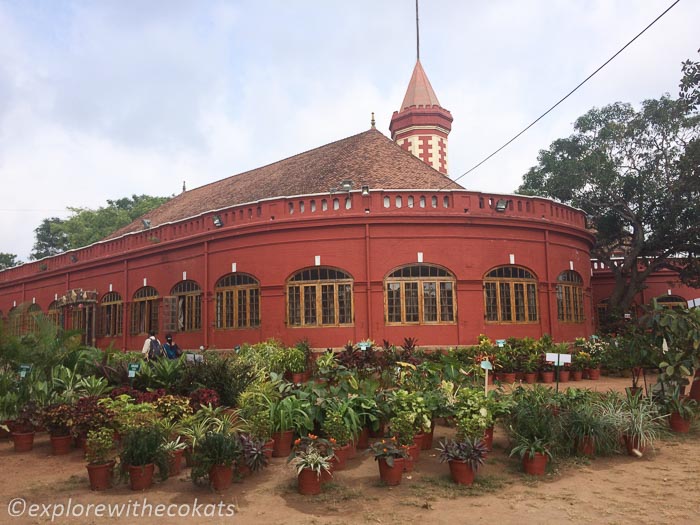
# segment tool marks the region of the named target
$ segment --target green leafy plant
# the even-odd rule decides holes
[[[194,465],[192,469],[192,479],[195,484],[201,484],[204,480],[208,480],[209,472],[212,466],[223,466],[230,467],[242,456],[243,452],[242,446],[239,439],[236,435],[223,432],[217,432],[209,431],[198,444],[195,450]]]
[[[167,479],[168,473],[168,455],[164,447],[166,440],[162,430],[154,426],[142,426],[129,429],[121,438],[121,446],[120,461],[123,465],[136,466],[144,466],[153,462],[158,467],[161,479]]]
[[[517,455],[522,458],[527,457],[531,459],[538,453],[546,456],[551,459],[552,457],[549,444],[544,438],[531,438],[524,436],[518,436],[515,446],[512,447],[510,454],[511,457]]]
[[[373,455],[375,460],[377,461],[381,459],[385,460],[388,466],[393,467],[394,465],[394,460],[398,458],[408,458],[408,446],[399,444],[398,440],[396,436],[391,437],[372,443],[367,451]]]
[[[109,428],[100,428],[100,429],[88,431],[86,445],[86,458],[89,464],[94,465],[103,464],[107,463],[113,459],[115,453],[114,438],[114,431]]]
[[[396,438],[397,445],[414,446],[414,438],[417,432],[415,427],[413,415],[407,412],[400,412],[393,416],[389,421],[389,431],[392,437]]]
[[[340,411],[336,410],[330,410],[325,414],[325,418],[323,422],[322,429],[323,433],[330,439],[334,440],[338,446],[344,446],[348,444],[352,438],[352,435],[346,424]]]
[[[49,406],[42,409],[40,417],[42,423],[47,429],[52,436],[66,436],[70,435],[70,430],[73,424],[73,407],[68,404],[62,403]]]

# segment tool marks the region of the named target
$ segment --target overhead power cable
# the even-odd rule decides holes
[[[675,0],[672,4],[659,15],[641,31],[629,41],[613,55],[574,88],[538,117],[509,140],[475,165],[458,177],[450,181],[455,183],[482,165],[500,152],[517,139],[558,106],[587,82],[620,54],[650,28],[676,5],[681,1]],[[440,190],[447,188],[449,184],[440,188]]]

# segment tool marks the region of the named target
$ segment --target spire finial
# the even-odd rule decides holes
[[[421,60],[420,59],[420,55],[419,36],[419,21],[418,4],[418,0],[416,0],[416,31],[417,49],[416,47],[417,53],[417,61]]]
[[[186,181],[183,181],[182,192],[185,192],[186,190]]]
[[[373,111],[371,114],[371,128],[374,129],[375,129],[375,123],[376,125],[375,119],[375,115]]]

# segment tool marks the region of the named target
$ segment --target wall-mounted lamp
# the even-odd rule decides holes
[[[213,225],[217,228],[219,228],[223,226],[223,222],[220,215],[215,215],[212,217]]]
[[[141,219],[144,229],[147,229],[151,227],[151,220],[149,219]]]
[[[499,199],[496,204],[495,209],[498,212],[505,212],[507,208],[508,204],[509,201],[505,199]]]
[[[353,186],[353,181],[351,180],[343,180],[341,184],[340,189],[344,191],[351,191]]]
[[[370,194],[370,190],[368,185],[363,185],[361,188],[361,195],[364,196],[369,196]]]

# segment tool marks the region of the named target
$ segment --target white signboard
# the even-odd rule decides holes
[[[571,356],[572,355],[568,354],[546,353],[546,361],[551,362],[555,364],[555,366],[560,366],[566,363],[571,363]]]

